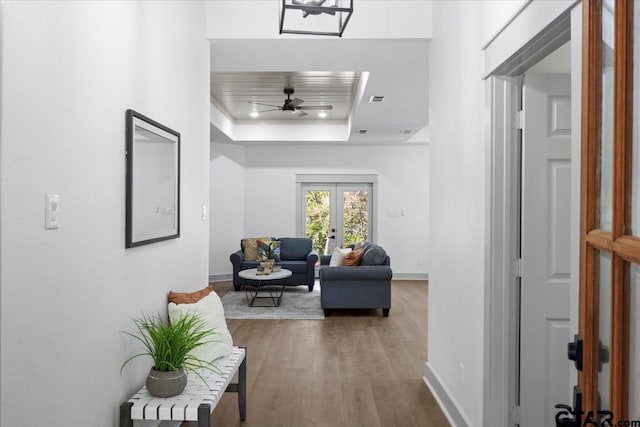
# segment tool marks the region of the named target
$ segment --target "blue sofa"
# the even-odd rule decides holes
[[[373,244],[365,244],[362,264],[358,266],[329,266],[331,255],[325,255],[321,256],[321,265],[319,273],[321,293],[321,304],[327,316],[327,309],[382,309],[383,317],[388,317],[391,306],[391,288],[392,270],[390,266],[390,258],[380,246]]]
[[[307,238],[272,238],[280,241],[280,254],[281,260],[275,263],[283,268],[292,271],[292,276],[287,279],[287,285],[292,286],[307,285],[310,293],[313,289],[315,276],[315,266],[319,258],[317,253],[312,246],[312,240]],[[244,255],[244,249],[241,241],[241,249],[235,252],[230,255],[230,260],[233,266],[233,287],[238,292],[246,281],[239,277],[238,273],[243,270],[255,268],[259,265],[259,261],[253,261],[245,260]]]

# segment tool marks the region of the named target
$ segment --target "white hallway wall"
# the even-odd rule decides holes
[[[1,393],[0,426],[115,426],[118,422],[118,406],[143,383],[151,361],[139,359],[119,375],[120,364],[139,347],[120,332],[133,326],[130,319],[143,311],[166,313],[167,290],[190,290],[203,286],[207,281],[209,224],[201,220],[201,205],[208,205],[209,135],[209,109],[208,88],[209,46],[205,37],[204,4],[195,2],[1,2],[1,100],[1,276]],[[125,110],[130,107],[182,133],[181,214],[181,238],[133,249],[124,249],[125,203]],[[61,195],[60,230],[44,231],[44,195],[47,191]]]
[[[394,273],[398,276],[424,277],[429,273],[428,254],[429,146],[422,145],[393,147],[296,146],[244,147],[244,180],[235,165],[235,160],[224,155],[213,159],[211,167],[212,178],[211,187],[211,206],[224,205],[223,200],[231,200],[244,206],[244,227],[240,226],[233,213],[221,215],[222,223],[233,224],[247,236],[270,235],[281,237],[296,235],[296,174],[378,174],[378,241],[391,256]],[[214,277],[231,273],[230,253],[239,249],[239,239],[244,236],[233,230],[217,227],[212,223],[210,274]],[[388,217],[387,211],[405,209],[406,216]],[[226,144],[214,144],[215,149],[221,152]],[[234,184],[244,181],[244,192]],[[233,175],[223,178],[224,171],[232,171]],[[239,157],[235,151],[231,156]]]
[[[244,167],[245,150],[243,146],[211,142],[210,183],[210,241],[209,274],[211,280],[222,277],[230,277],[232,269],[229,257],[231,253],[239,249],[240,240],[245,237],[245,176]]]
[[[481,47],[515,11],[524,2],[520,0],[486,1],[469,0],[465,1],[437,1],[433,3],[433,39],[430,45],[430,58],[438,58],[430,68],[431,189],[430,194],[430,269],[428,319],[428,365],[468,426],[483,426],[483,372],[485,265],[487,187],[489,172],[487,161],[489,143],[486,128],[489,118],[485,95],[485,83],[482,79],[484,63]],[[465,368],[463,380],[460,364]]]

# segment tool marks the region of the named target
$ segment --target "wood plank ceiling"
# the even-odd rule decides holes
[[[360,72],[326,72],[322,71],[310,72],[211,72],[210,79],[211,96],[215,102],[228,117],[234,121],[249,121],[318,120],[347,120],[351,111],[360,76]],[[284,91],[284,87],[293,87],[294,92],[290,99],[299,98],[305,101],[301,106],[333,105],[333,109],[325,111],[328,115],[324,118],[320,118],[316,110],[307,111],[308,115],[301,117],[290,112],[276,111],[262,112],[276,107],[250,104],[254,102],[282,106],[287,97]],[[253,118],[249,115],[253,111],[261,112],[259,118]]]

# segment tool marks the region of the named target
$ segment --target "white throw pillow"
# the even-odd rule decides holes
[[[338,248],[337,246],[333,252],[330,261],[329,266],[340,266],[343,264],[343,260],[346,255],[353,250],[350,248]]]
[[[197,313],[206,322],[207,326],[215,331],[215,335],[208,338],[211,342],[197,348],[192,351],[191,355],[199,359],[206,361],[211,361],[231,354],[233,345],[232,338],[227,328],[223,307],[220,298],[215,292],[211,293],[197,302],[192,304],[182,304],[168,303],[168,309],[169,319],[172,324],[189,313]]]

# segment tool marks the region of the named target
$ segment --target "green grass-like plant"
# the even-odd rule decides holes
[[[165,320],[159,315],[144,314],[140,317],[132,319],[138,332],[123,332],[143,344],[144,351],[128,358],[121,367],[121,373],[125,366],[132,360],[142,356],[149,356],[153,359],[155,371],[173,371],[182,368],[195,373],[204,381],[197,369],[204,368],[221,375],[221,371],[211,362],[199,359],[190,354],[192,350],[212,342],[216,332],[206,326],[206,322],[202,320],[197,313],[189,313],[172,324]]]

